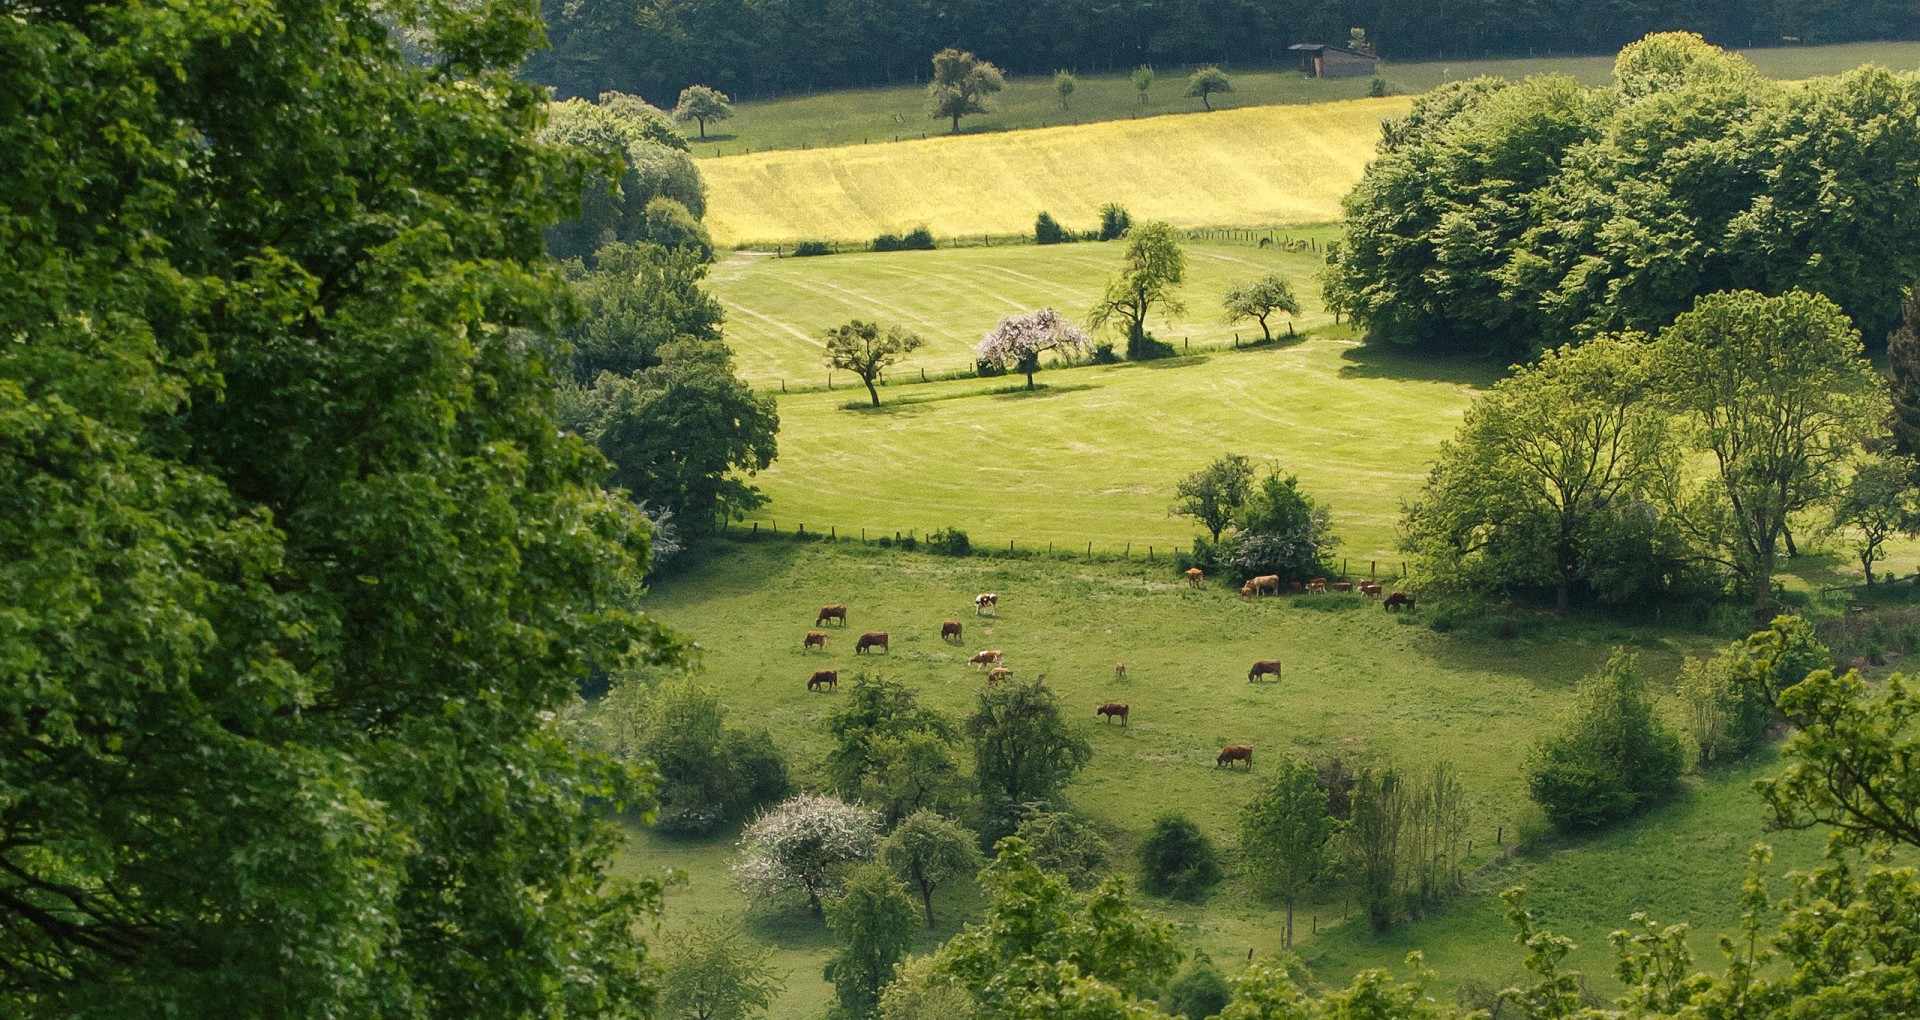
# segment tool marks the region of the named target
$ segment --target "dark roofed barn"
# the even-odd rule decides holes
[[[1321,44],[1294,44],[1288,49],[1300,56],[1300,68],[1303,73],[1316,78],[1364,77],[1375,74],[1378,57],[1348,49]]]

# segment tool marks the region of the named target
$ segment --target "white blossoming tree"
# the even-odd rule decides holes
[[[1051,308],[1043,308],[1030,313],[1005,318],[982,338],[976,349],[976,361],[1009,367],[1025,375],[1027,388],[1034,389],[1033,375],[1039,368],[1039,355],[1047,351],[1054,351],[1068,357],[1087,354],[1091,348],[1091,341],[1087,334]]]
[[[827,795],[803,794],[790,798],[765,812],[746,827],[739,842],[741,856],[731,869],[736,882],[749,896],[772,896],[796,889],[804,891],[815,915],[823,914],[822,896],[834,888],[841,871],[848,865],[872,858],[879,836],[878,816],[873,812]]]

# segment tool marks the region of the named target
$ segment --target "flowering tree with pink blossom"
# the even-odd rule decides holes
[[[796,888],[804,891],[815,915],[823,913],[822,896],[836,889],[845,867],[872,858],[879,836],[879,817],[873,812],[831,796],[804,794],[790,798],[762,814],[746,827],[739,842],[741,857],[730,869],[740,889],[755,897],[769,897]]]
[[[1029,313],[1005,318],[982,338],[976,349],[976,361],[1011,367],[1025,375],[1028,389],[1034,389],[1033,375],[1039,368],[1039,354],[1052,350],[1066,357],[1087,354],[1091,348],[1091,340],[1087,334],[1050,307]]]

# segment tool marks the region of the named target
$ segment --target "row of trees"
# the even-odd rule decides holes
[[[1608,52],[1653,30],[1690,29],[1727,45],[1772,44],[1788,38],[1809,42],[1911,37],[1920,31],[1920,17],[1902,0],[1863,0],[1838,10],[1821,0],[1667,0],[1630,4],[1594,4],[1573,0],[1446,0],[1199,0],[1096,2],[1092,0],[970,0],[961,4],[911,0],[879,6],[847,0],[792,5],[756,0],[690,0],[664,8],[631,0],[544,0],[542,10],[552,48],[532,56],[523,73],[572,97],[616,89],[667,99],[688,82],[705,81],[734,93],[757,95],[918,80],[925,68],[918,56],[949,46],[990,54],[1013,74],[1044,75],[1062,67],[1117,72],[1143,64],[1182,66],[1220,62],[1275,66],[1292,64],[1287,45],[1298,42],[1342,43],[1356,25],[1391,59],[1545,51]]]
[[[1678,33],[1651,36],[1620,51],[1611,85],[1590,89],[1563,75],[1512,81],[1488,77],[1451,83],[1419,98],[1409,116],[1385,124],[1378,157],[1346,200],[1345,236],[1328,250],[1327,301],[1380,342],[1521,356],[1570,339],[1663,328],[1702,295],[1739,286],[1776,294],[1799,288],[1831,298],[1876,342],[1893,328],[1904,286],[1920,274],[1920,252],[1909,241],[1920,232],[1920,79],[1871,66],[1793,86],[1765,79],[1743,58]]]

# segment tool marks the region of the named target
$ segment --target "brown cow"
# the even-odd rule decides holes
[[[1383,604],[1384,608],[1389,611],[1395,611],[1401,608],[1411,609],[1416,608],[1416,600],[1414,596],[1406,592],[1396,591],[1387,596]]]
[[[1368,581],[1370,582],[1362,582],[1359,587],[1362,594],[1368,598],[1378,598],[1381,594],[1382,590],[1381,585],[1376,582]]]
[[[1201,587],[1204,577],[1204,571],[1197,567],[1191,567],[1184,572],[1187,580],[1192,587],[1196,588]]]
[[[1104,716],[1106,722],[1110,723],[1113,719],[1118,718],[1125,727],[1127,723],[1130,709],[1128,705],[1123,703],[1106,703],[1096,709],[1096,716]]]
[[[888,632],[865,632],[856,641],[856,654],[864,653],[869,647],[877,647],[884,651],[890,651],[888,643]]]
[[[817,615],[815,626],[822,626],[826,621],[837,619],[843,627],[847,622],[847,606],[843,604],[833,604],[821,607]]]
[[[1248,580],[1242,590],[1244,595],[1250,591],[1254,594],[1268,594],[1279,595],[1281,582],[1277,575],[1259,575]]]
[[[1008,668],[1002,667],[996,667],[989,671],[986,678],[986,682],[990,685],[996,685],[1002,680],[1011,676],[1011,672]]]
[[[1245,761],[1250,772],[1253,759],[1253,747],[1249,745],[1230,745],[1221,749],[1217,758],[1216,767],[1228,766],[1235,761]]]
[[[1307,581],[1307,589],[1308,593],[1317,594],[1324,594],[1327,590],[1327,582],[1325,578],[1315,578]]]
[[[999,595],[995,593],[982,593],[975,596],[976,613],[979,614],[989,607],[993,607],[997,610]]]
[[[943,641],[950,640],[956,643],[962,639],[962,624],[958,621],[949,620],[942,623],[940,636]]]
[[[803,642],[803,650],[818,647],[825,649],[828,635],[818,630],[808,632],[805,636]]]
[[[1261,676],[1270,675],[1277,679],[1282,677],[1282,664],[1280,660],[1261,660],[1254,662],[1248,673],[1248,682],[1253,682]]]
[[[813,673],[807,682],[807,688],[809,692],[823,688],[832,688],[837,689],[837,670],[820,670]]]
[[[1254,592],[1252,581],[1244,582],[1239,593],[1241,598],[1249,598],[1253,596]]]
[[[1344,593],[1353,591],[1353,583],[1349,581],[1337,581],[1330,584],[1332,591]]]
[[[970,657],[968,661],[970,665],[979,666],[997,664],[1003,660],[1003,653],[999,650],[983,650]]]
[[[1117,680],[1124,680],[1128,678],[1128,666],[1123,662],[1116,662],[1114,669],[1114,678]]]

